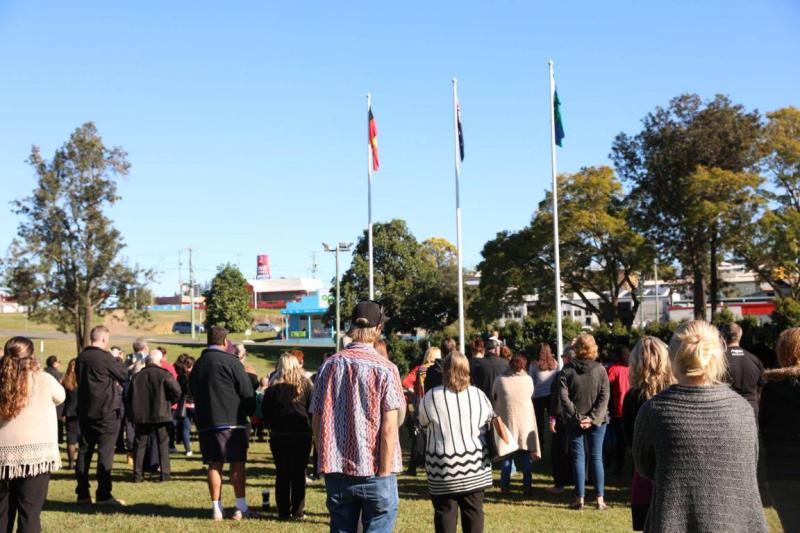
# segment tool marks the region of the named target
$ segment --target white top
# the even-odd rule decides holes
[[[491,402],[481,390],[472,385],[458,394],[439,386],[428,391],[420,404],[419,419],[421,426],[427,429],[426,462],[430,495],[466,493],[492,486],[492,475],[487,436],[488,426],[494,415]]]
[[[529,367],[529,373],[534,383],[534,398],[542,398],[550,395],[552,386],[555,380],[557,370],[540,370],[535,361]]]

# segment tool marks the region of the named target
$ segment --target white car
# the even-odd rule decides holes
[[[258,332],[273,332],[278,333],[281,328],[270,323],[258,323],[252,328]]]

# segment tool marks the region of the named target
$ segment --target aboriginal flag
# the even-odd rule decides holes
[[[372,165],[373,171],[377,171],[379,168],[379,160],[377,138],[377,126],[370,106],[368,109],[368,142],[371,148],[372,158]]]

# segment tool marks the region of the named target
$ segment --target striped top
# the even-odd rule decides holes
[[[379,469],[380,451],[380,431],[384,413],[405,408],[405,399],[402,391],[400,377],[396,366],[376,352],[371,344],[352,343],[343,350],[327,359],[317,373],[309,412],[320,416],[318,463],[319,471],[328,474],[335,473],[363,477],[376,475]],[[402,468],[400,445],[397,441],[392,466],[392,472],[400,472]]]
[[[437,386],[426,393],[419,407],[419,423],[427,430],[426,467],[430,495],[467,493],[490,487],[492,483],[492,474],[488,443],[488,426],[494,415],[491,402],[481,390],[472,385],[457,394],[441,386]]]

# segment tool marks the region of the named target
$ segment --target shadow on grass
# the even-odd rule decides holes
[[[194,508],[181,508],[168,505],[149,503],[132,504],[121,507],[108,507],[59,501],[47,501],[43,507],[43,511],[52,511],[93,515],[116,514],[139,516],[151,516],[181,518],[209,518],[209,510]]]

